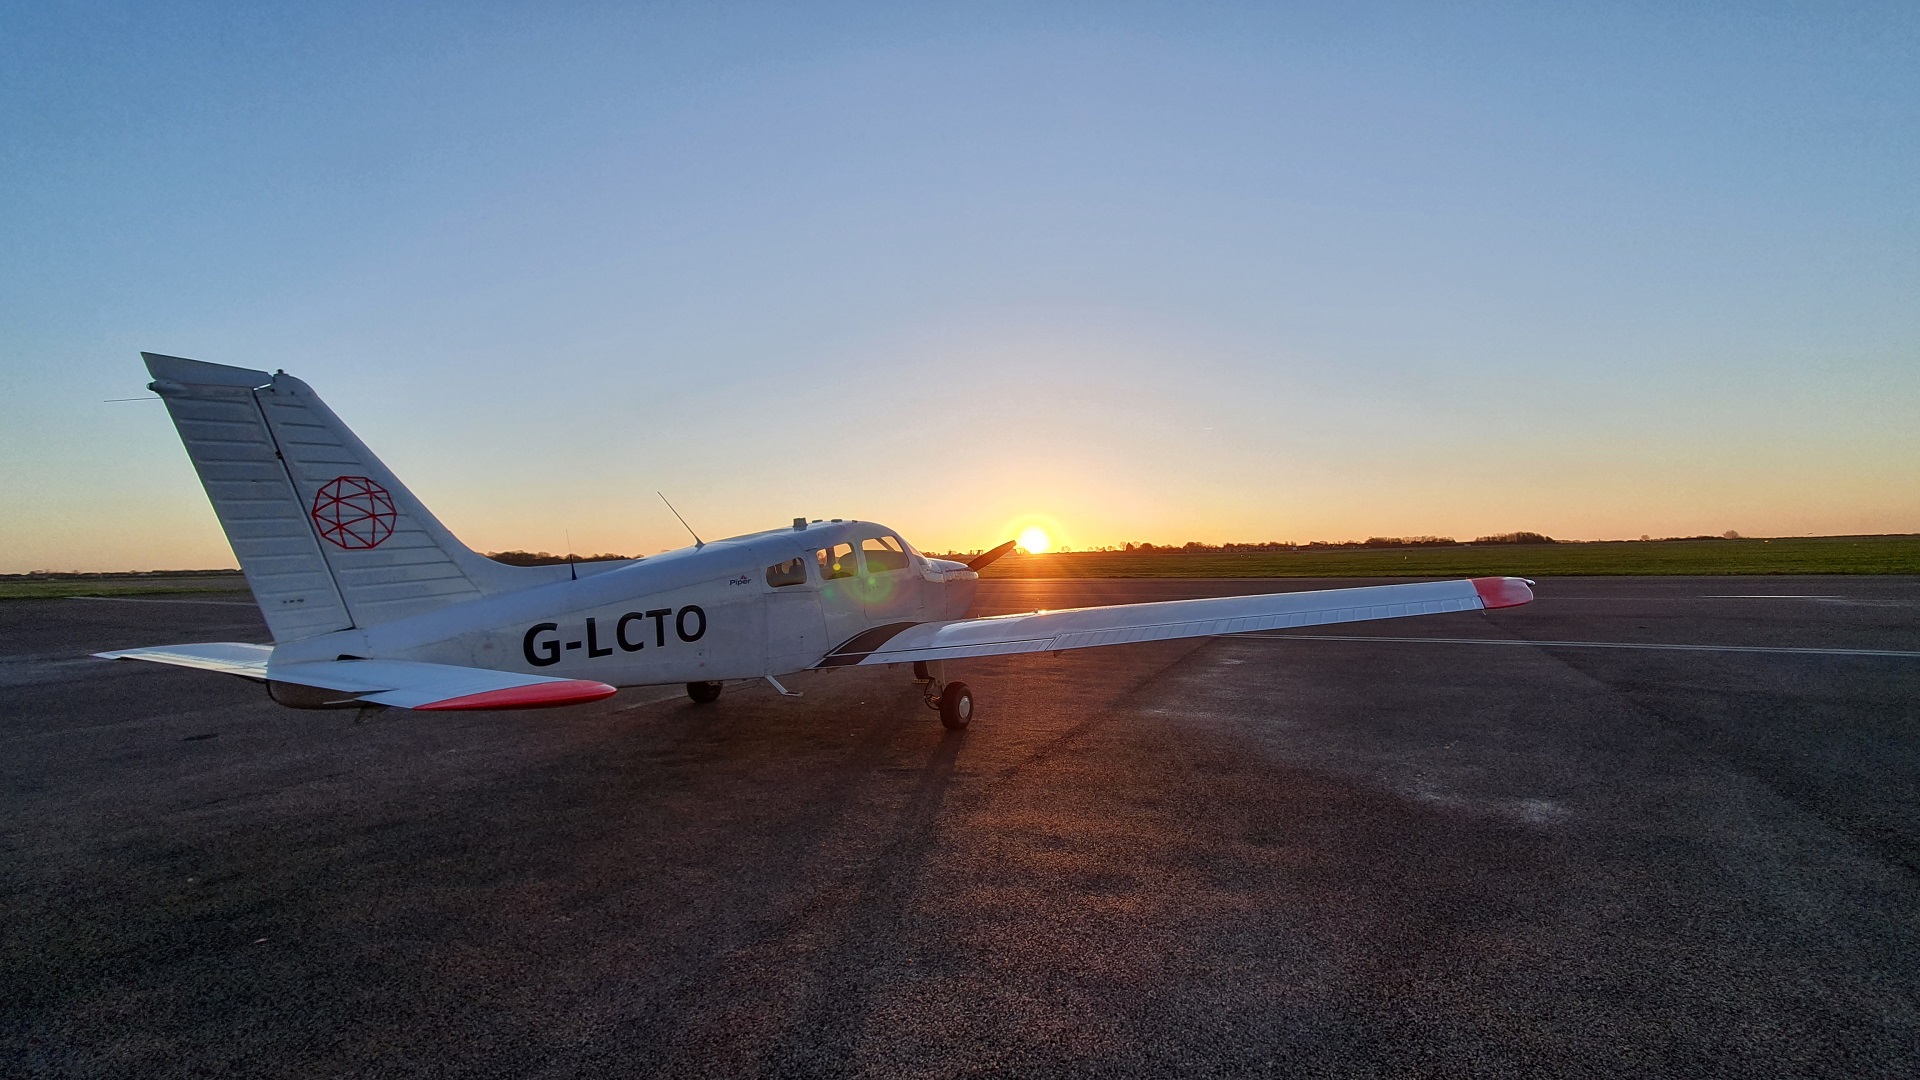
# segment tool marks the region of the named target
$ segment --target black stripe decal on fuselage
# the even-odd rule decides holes
[[[901,632],[918,624],[913,622],[899,622],[871,628],[855,636],[831,651],[815,666],[819,668],[854,665],[864,659]]]

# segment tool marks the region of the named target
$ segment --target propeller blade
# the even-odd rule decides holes
[[[967,565],[969,569],[978,572],[1010,552],[1016,545],[1016,541],[1008,541],[985,552],[969,561]]]

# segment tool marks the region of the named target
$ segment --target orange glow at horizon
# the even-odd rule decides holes
[[[1053,541],[1045,530],[1037,526],[1030,526],[1020,533],[1017,541],[1019,546],[1030,554],[1038,554],[1047,552],[1053,547]]]

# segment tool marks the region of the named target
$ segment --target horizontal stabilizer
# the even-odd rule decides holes
[[[534,708],[584,703],[603,699],[617,692],[614,686],[589,680],[568,679],[449,665],[402,661],[366,660],[336,660],[270,666],[270,680],[351,693],[364,702],[428,711]]]
[[[105,659],[134,659],[237,675],[258,680],[268,678],[268,661],[274,648],[269,645],[228,642],[214,642],[138,648],[96,653],[92,655]]]
[[[1514,606],[1531,601],[1530,582],[1515,577],[1477,579],[1239,596],[1094,607],[919,624],[898,623],[859,635],[823,659],[818,666],[876,665],[1052,651],[1192,637],[1211,636]]]
[[[553,707],[601,700],[618,692],[614,686],[598,682],[408,661],[348,660],[275,664],[270,661],[273,646],[221,642],[127,649],[93,654],[103,659],[135,659],[237,675],[253,679],[342,692],[353,701],[426,711],[484,710]]]

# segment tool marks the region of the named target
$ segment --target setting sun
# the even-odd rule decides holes
[[[1049,551],[1052,546],[1052,541],[1046,531],[1035,526],[1027,528],[1020,533],[1018,539],[1018,545],[1028,553],[1037,554]]]

